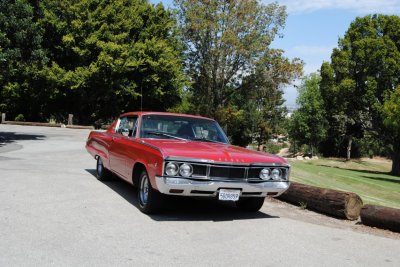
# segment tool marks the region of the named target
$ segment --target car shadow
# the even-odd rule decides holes
[[[267,214],[261,211],[255,212],[245,212],[238,210],[233,202],[222,202],[215,199],[203,198],[195,198],[176,196],[169,196],[165,198],[163,212],[156,215],[149,215],[149,217],[156,221],[213,221],[215,222],[241,220],[262,219],[281,218],[277,216]],[[113,179],[102,183],[123,197],[128,202],[139,209],[139,206],[137,196],[135,192],[136,189],[130,184],[118,178]],[[86,169],[86,171],[96,177],[96,173],[95,169]]]

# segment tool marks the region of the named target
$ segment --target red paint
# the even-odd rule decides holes
[[[94,157],[100,156],[103,160],[104,166],[125,180],[132,183],[132,174],[135,164],[143,164],[149,175],[152,187],[156,188],[155,175],[162,175],[162,166],[164,158],[171,156],[192,158],[202,160],[210,160],[216,162],[243,163],[243,164],[258,163],[270,163],[287,164],[286,160],[280,157],[273,155],[246,149],[228,144],[205,142],[187,140],[139,138],[141,118],[144,115],[166,115],[181,116],[214,121],[208,118],[197,116],[181,114],[156,112],[130,112],[119,116],[138,115],[138,129],[135,137],[127,137],[114,132],[119,120],[117,120],[104,132],[92,131],[89,135],[86,146],[87,151]]]

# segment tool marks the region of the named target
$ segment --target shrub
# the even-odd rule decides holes
[[[25,119],[23,114],[18,114],[15,118],[14,120],[17,121],[25,121]]]

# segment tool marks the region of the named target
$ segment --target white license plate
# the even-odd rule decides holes
[[[219,200],[226,201],[235,201],[239,200],[240,192],[240,190],[224,189],[220,189],[219,194]]]

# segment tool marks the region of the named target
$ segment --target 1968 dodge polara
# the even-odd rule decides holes
[[[113,173],[137,187],[139,209],[145,213],[154,213],[159,211],[163,203],[163,198],[167,195],[174,195],[217,198],[221,201],[234,201],[239,209],[250,211],[258,211],[262,206],[267,195],[276,196],[284,192],[289,186],[289,176],[290,168],[286,160],[280,157],[231,145],[223,131],[216,121],[204,117],[172,113],[154,112],[130,112],[122,115],[104,132],[91,131],[87,140],[86,149],[97,161],[96,170],[98,180],[105,180]]]

